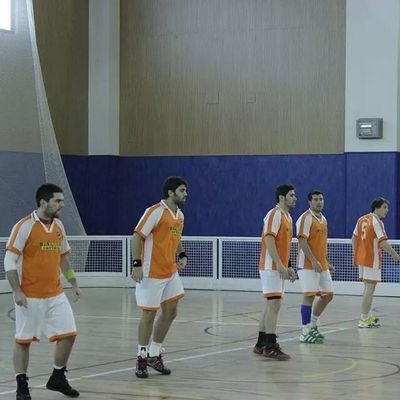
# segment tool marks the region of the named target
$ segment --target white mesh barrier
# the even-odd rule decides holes
[[[0,235],[8,235],[16,222],[31,212],[35,205],[35,192],[38,186],[47,181],[60,186],[64,190],[65,206],[63,213],[63,220],[67,233],[74,235],[86,235],[64,170],[53,127],[47,100],[38,53],[32,0],[13,0],[12,13],[13,24],[10,31],[0,30],[0,168],[2,172],[0,178],[0,203],[2,207],[2,217],[0,221]]]
[[[258,267],[260,248],[260,238],[184,237],[183,244],[188,255],[188,265],[181,273],[185,288],[240,290],[259,290]],[[122,236],[72,236],[68,238],[72,248],[71,259],[82,286],[134,286],[130,276],[132,264],[130,248],[130,237]],[[358,270],[352,266],[352,256],[351,241],[344,239],[330,239],[328,246],[328,255],[331,262],[336,268],[333,278],[335,285],[335,292],[341,294],[362,294],[362,285],[358,280]],[[395,263],[388,254],[384,254],[383,261],[384,266],[382,273],[383,283],[378,286],[376,295],[400,296],[400,263]],[[0,291],[7,291],[3,263],[6,238],[0,238]],[[285,285],[286,291],[291,292],[299,292],[300,288],[297,280],[294,284],[289,283]],[[296,261],[297,241],[293,240],[291,254],[291,260],[293,267]],[[396,251],[400,253],[400,241],[390,241]]]

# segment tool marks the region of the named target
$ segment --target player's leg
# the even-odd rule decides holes
[[[361,307],[361,314],[358,326],[360,328],[366,328],[379,327],[376,317],[371,316],[370,314],[372,306],[373,297],[376,287],[377,282],[381,280],[380,270],[375,270],[371,268],[365,267],[360,267],[360,277],[363,281],[364,285],[364,289]]]
[[[65,294],[63,293],[55,297],[47,299],[47,313],[44,322],[43,330],[50,342],[55,342],[54,357],[54,366],[53,371],[46,385],[47,389],[60,392],[69,397],[79,397],[79,392],[71,387],[65,375],[67,371],[67,364],[76,338],[77,332],[74,316],[69,302]]]
[[[282,351],[277,339],[277,322],[284,290],[283,288],[284,282],[281,278],[278,271],[266,270],[263,275],[264,280],[263,287],[264,296],[267,300],[267,304],[265,316],[265,346],[263,352],[263,356],[267,358],[282,361],[290,360],[290,356]]]
[[[257,341],[253,349],[253,353],[261,355],[262,353],[266,343],[265,323],[267,311],[268,302],[265,302],[265,307],[260,317],[259,322],[259,329]]]
[[[259,329],[257,341],[254,347],[253,346],[253,351],[255,354],[262,355],[266,342],[265,324],[267,312],[268,303],[265,301],[265,306],[259,319]],[[267,279],[265,270],[259,270],[260,279],[261,283],[262,290],[264,297],[267,292]]]
[[[138,378],[148,378],[147,361],[147,357],[151,335],[152,335],[155,317],[158,310],[161,304],[161,298],[167,279],[155,279],[145,277],[141,282],[137,284],[135,292],[137,306],[142,309],[142,313],[138,328],[138,349],[135,374]]]
[[[25,344],[15,342],[13,357],[14,367],[16,376],[17,386],[16,396],[16,400],[31,400],[28,383],[27,370],[29,362],[29,357],[30,343],[23,343]]]
[[[319,318],[328,305],[333,299],[333,283],[329,269],[320,273],[315,273],[317,276],[318,286],[320,294],[318,301],[314,303],[314,307],[313,307],[310,325],[310,333],[315,337],[322,341],[326,338],[319,332],[318,325]]]
[[[29,363],[30,344],[34,341],[39,341],[41,328],[40,324],[43,312],[40,307],[41,299],[33,299],[27,298],[27,308],[21,306],[15,305],[15,320],[16,324],[15,339],[15,344],[13,356],[13,360],[17,383],[16,400],[31,400],[28,382],[27,371]]]
[[[161,301],[161,312],[157,319],[154,327],[153,340],[149,347],[148,356],[148,365],[159,372],[165,375],[168,375],[172,372],[164,366],[161,349],[166,336],[171,326],[173,321],[177,317],[178,302],[184,295],[184,291],[182,283],[178,273],[175,273],[167,282],[164,288]]]
[[[299,338],[301,342],[310,343],[314,343],[316,339],[306,336],[309,334],[312,311],[312,307],[315,297],[318,292],[318,284],[317,279],[316,272],[308,269],[300,268],[298,272],[299,279],[303,294],[303,298],[302,303],[300,310],[302,325],[302,333]]]

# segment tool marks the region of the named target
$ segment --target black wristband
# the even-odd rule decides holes
[[[187,258],[186,252],[185,251],[181,251],[183,252],[179,253],[178,258],[180,259]]]
[[[133,267],[142,267],[142,263],[141,259],[137,259],[133,260]]]

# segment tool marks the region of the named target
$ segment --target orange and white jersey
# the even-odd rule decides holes
[[[27,297],[32,298],[47,298],[55,296],[63,292],[63,288],[60,279],[60,265],[61,255],[68,253],[70,249],[63,224],[59,219],[54,219],[50,225],[44,224],[39,218],[35,211],[28,216],[22,219],[13,227],[10,238],[7,243],[6,250],[15,253],[19,255],[17,266],[22,290]]]
[[[328,230],[326,218],[321,213],[320,218],[309,209],[299,217],[296,223],[297,238],[302,238],[306,239],[311,251],[315,257],[320,263],[323,270],[329,270],[329,265],[327,257],[327,242]],[[299,245],[297,261],[297,268],[312,269],[311,261],[306,257],[304,252]]]
[[[170,277],[177,271],[176,260],[176,255],[181,238],[184,224],[184,216],[181,210],[178,208],[175,215],[163,200],[161,202],[147,209],[140,220],[134,231],[144,239],[144,245],[142,255],[143,272],[145,277],[160,279],[164,279]]]
[[[268,212],[264,220],[264,225],[261,237],[262,241],[259,265],[259,270],[276,270],[276,266],[271,257],[266,247],[264,238],[269,235],[273,236],[275,239],[275,243],[278,255],[280,259],[285,266],[288,266],[290,254],[290,250],[293,230],[293,224],[292,219],[289,213],[285,213],[278,205]]]
[[[385,231],[384,224],[374,213],[370,213],[359,218],[355,227],[353,234],[356,238],[354,253],[354,265],[379,269],[381,268],[381,256],[382,250],[380,244],[383,241],[388,239]]]

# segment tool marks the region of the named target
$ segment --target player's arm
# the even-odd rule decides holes
[[[138,282],[138,283],[142,281],[143,277],[143,271],[141,257],[142,250],[143,244],[143,239],[138,233],[134,232],[131,242],[131,249],[133,261],[133,266],[131,276],[134,281]]]
[[[317,272],[322,272],[322,267],[320,263],[314,255],[310,247],[306,238],[304,237],[299,237],[298,239],[299,245],[306,257],[311,262],[313,269]]]
[[[272,235],[266,235],[263,239],[267,249],[272,259],[275,264],[280,275],[282,279],[289,279],[289,273],[287,267],[284,266],[278,254],[275,241],[275,237]]]
[[[387,240],[382,240],[380,244],[383,249],[390,254],[394,261],[400,261],[400,257]]]
[[[70,262],[69,256],[68,253],[66,253],[61,255],[60,267],[63,274],[67,281],[71,284],[74,294],[74,301],[78,301],[80,299],[81,295],[81,291],[78,285],[74,270]]]
[[[187,264],[187,255],[181,241],[180,241],[178,245],[178,250],[177,248],[179,261],[178,262],[177,267],[179,271],[183,269]]]
[[[10,285],[12,289],[15,303],[19,306],[27,307],[27,301],[26,297],[21,288],[20,283],[17,267],[17,263],[19,255],[15,253],[10,251],[6,251],[4,261],[4,267],[7,274],[7,278]]]
[[[358,237],[353,233],[352,238],[352,247],[353,261],[355,258],[356,251],[357,239]],[[354,264],[354,261],[353,262]]]

